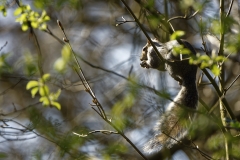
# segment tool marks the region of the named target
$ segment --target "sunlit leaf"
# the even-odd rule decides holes
[[[64,71],[66,67],[66,63],[62,58],[58,58],[55,62],[54,65],[54,69],[59,72],[63,72]]]
[[[47,28],[47,23],[46,25],[45,23],[41,25],[40,28],[42,30],[46,30]]]
[[[44,82],[45,82],[50,79],[50,74],[44,74],[42,78]]]
[[[23,8],[19,7],[14,11],[14,15],[16,16],[22,13],[22,9]]]
[[[50,17],[46,15],[47,16],[44,16],[43,20],[45,21],[49,21],[50,19]]]
[[[48,86],[44,85],[43,87],[40,87],[39,92],[40,95],[43,96],[48,96],[49,94],[49,90]]]
[[[173,40],[175,40],[183,36],[185,33],[184,31],[176,31],[171,35],[170,39]]]
[[[69,45],[64,45],[63,49],[62,47],[62,52],[61,50],[63,60],[67,62],[69,61],[71,55],[71,51],[69,47],[67,46]]]
[[[51,105],[56,107],[56,108],[60,110],[61,108],[61,107],[60,103],[52,101],[51,100]]]
[[[44,106],[49,106],[50,104],[49,99],[45,96],[43,97],[42,97],[39,99],[40,103],[41,101]]]
[[[219,76],[221,72],[217,65],[213,65],[211,68],[212,73],[216,76]]]
[[[31,26],[34,28],[38,28],[39,27],[39,23],[35,21],[36,22],[31,22]]]
[[[7,16],[7,12],[5,6],[1,5],[0,6],[0,12],[2,12],[3,16],[6,17]]]
[[[36,87],[32,89],[31,92],[32,98],[34,98],[39,89],[40,88]]]
[[[23,24],[22,27],[22,28],[23,31],[27,31],[28,29],[28,25],[27,24]]]
[[[54,95],[55,100],[59,98],[57,97],[59,97],[61,93],[61,89],[58,89],[58,90]]]
[[[28,11],[32,10],[31,9],[30,5],[26,5],[26,10]]]
[[[38,81],[29,81],[26,87],[27,91],[28,90],[31,88],[36,87],[40,84],[39,83]]]

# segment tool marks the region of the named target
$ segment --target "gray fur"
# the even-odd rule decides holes
[[[169,105],[170,110],[167,111],[160,119],[157,123],[154,129],[155,134],[153,138],[145,145],[144,150],[147,152],[152,152],[160,150],[163,146],[170,147],[178,141],[185,137],[187,133],[187,127],[182,123],[182,119],[188,119],[191,113],[189,113],[184,118],[182,113],[188,111],[184,107],[196,109],[198,100],[198,95],[197,88],[195,83],[196,79],[197,66],[189,64],[188,60],[181,60],[180,55],[176,56],[172,53],[174,46],[180,45],[176,40],[165,43],[160,43],[155,39],[153,41],[157,48],[159,52],[166,61],[163,63],[158,57],[152,46],[148,42],[143,48],[141,60],[141,66],[144,68],[153,68],[158,69],[161,65],[165,65],[165,68],[172,77],[181,84],[181,89],[178,94],[173,101]],[[190,50],[192,54],[196,54],[196,53],[192,46],[186,41],[182,39],[183,45]]]

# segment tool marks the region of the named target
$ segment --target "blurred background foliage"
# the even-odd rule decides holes
[[[146,42],[146,38],[126,9],[120,0],[24,0],[20,1],[10,0],[2,0],[0,5],[0,75],[0,159],[34,159],[38,160],[53,159],[122,159],[137,160],[142,158],[123,137],[117,134],[104,134],[100,132],[88,134],[92,131],[104,130],[115,131],[112,127],[101,118],[92,108],[92,99],[84,90],[82,83],[74,70],[75,62],[71,56],[71,52],[62,41],[63,35],[57,24],[57,19],[62,22],[64,29],[77,56],[86,77],[108,117],[141,151],[145,142],[153,136],[152,130],[154,125],[164,111],[169,102],[168,97],[173,98],[181,88],[167,73],[154,70],[148,70],[140,67],[140,52]],[[203,55],[208,55],[207,59],[194,59],[209,64],[220,64],[213,60],[218,52],[220,28],[219,19],[219,1],[215,0],[211,1],[205,0],[196,1],[192,0],[128,0],[127,3],[152,38],[156,37],[163,42],[168,41],[170,36],[169,29],[164,21],[175,16],[185,16],[170,21],[175,30],[182,30],[185,34],[183,38],[187,39],[195,48],[197,52]],[[224,142],[224,136],[220,128],[219,99],[214,89],[204,75],[202,81],[198,84],[198,88],[200,100],[198,113],[190,131],[190,135],[200,150],[215,159],[224,159],[225,155]],[[229,86],[240,73],[239,39],[240,19],[240,0],[235,0],[230,14],[225,21],[225,56],[228,60],[224,63],[225,87]],[[47,73],[52,76],[46,83],[51,93],[55,93],[61,88],[61,94],[57,98],[61,108],[54,106],[43,106],[39,99],[43,95],[36,93],[35,99],[26,88],[27,83],[37,80]],[[240,80],[237,80],[227,92],[225,96],[237,119],[240,120]],[[207,159],[196,150],[183,146],[174,150],[165,150],[165,157],[169,156],[175,159]],[[230,135],[226,138],[232,145],[230,155],[236,159],[240,159],[238,150],[240,146],[239,136],[234,137]],[[226,14],[229,9],[231,0],[226,0],[225,5]],[[198,79],[201,79],[202,72],[199,68]],[[196,15],[189,18],[196,10],[200,10]],[[18,5],[25,5],[25,9],[19,9]],[[23,17],[23,10],[29,14]],[[205,50],[203,44],[203,38],[206,43]],[[85,136],[76,136],[73,132]],[[232,135],[239,134],[233,130]],[[176,150],[184,150],[185,154]],[[29,26],[30,18],[33,23]],[[150,87],[160,92],[149,89]]]

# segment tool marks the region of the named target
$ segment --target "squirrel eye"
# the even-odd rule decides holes
[[[147,51],[147,47],[145,47],[144,46],[143,51]]]

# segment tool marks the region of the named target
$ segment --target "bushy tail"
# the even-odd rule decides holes
[[[144,146],[144,151],[149,153],[161,150],[162,147],[165,147],[170,148],[175,144],[177,143],[183,138],[187,135],[187,129],[189,125],[190,120],[189,118],[193,117],[192,109],[196,109],[198,98],[197,90],[196,87],[195,82],[191,85],[186,85],[189,87],[185,87],[184,83],[180,91],[177,96],[174,100],[174,102],[170,103],[169,108],[170,108],[160,119],[157,123],[154,129],[154,133],[155,133],[154,137]]]

